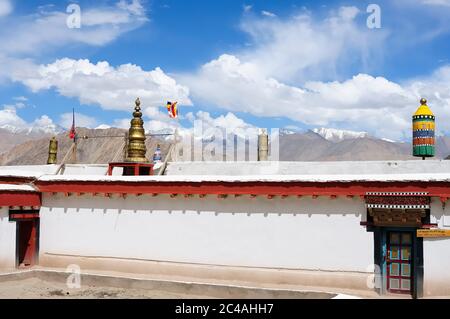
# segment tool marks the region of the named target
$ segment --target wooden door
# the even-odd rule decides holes
[[[36,253],[37,247],[36,242],[37,244],[37,224],[35,220],[28,220],[24,221],[18,221],[17,227],[18,235],[18,267],[29,266],[33,266],[35,263]]]
[[[413,257],[413,233],[410,231],[389,231],[387,234],[386,267],[386,278],[387,280],[386,285],[387,291],[393,293],[412,294],[414,288]]]

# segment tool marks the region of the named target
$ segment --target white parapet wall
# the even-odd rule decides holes
[[[40,262],[46,264],[56,256],[77,256],[85,258],[111,258],[232,267],[252,267],[257,268],[344,272],[365,274],[373,261],[373,235],[359,224],[366,218],[364,203],[358,198],[284,198],[268,199],[264,197],[252,199],[246,197],[219,199],[214,196],[186,198],[182,197],[172,198],[166,195],[119,198],[93,197],[89,195],[65,197],[61,195],[44,195],[41,211],[40,242]]]
[[[252,175],[260,176],[265,175],[343,175],[363,176],[369,174],[374,175],[393,175],[417,173],[426,174],[446,174],[450,173],[450,161],[446,160],[409,160],[407,161],[344,161],[330,162],[326,161],[310,162],[296,162],[274,161],[252,162],[247,161],[243,162],[222,162],[218,161],[210,162],[170,162],[166,170],[166,175],[205,175],[205,171],[209,175],[229,175],[233,176]]]
[[[9,221],[9,209],[6,207],[0,207],[0,269],[4,270],[15,269],[16,244],[16,223]]]
[[[424,252],[424,296],[450,296],[450,237],[444,237],[442,238],[424,238],[423,248]],[[432,223],[436,223],[440,229],[450,229],[450,207],[448,204],[442,205],[441,201],[437,198],[433,198],[431,203],[430,222]]]

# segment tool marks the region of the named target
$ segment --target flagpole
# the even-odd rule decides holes
[[[177,101],[176,118],[177,122],[177,126],[175,130],[175,137],[174,135],[175,140],[173,152],[176,154],[173,157],[174,162],[177,162],[178,160],[178,153],[179,155],[178,144],[179,133],[178,129],[180,126],[180,119],[178,115],[178,103]]]
[[[72,155],[72,163],[75,164],[77,163],[77,136],[75,128],[75,118],[74,107],[73,109],[73,117],[72,130],[71,130],[74,134],[73,140]]]

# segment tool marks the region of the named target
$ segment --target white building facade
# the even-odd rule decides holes
[[[131,273],[165,274],[180,278],[184,276],[266,284],[335,287],[377,291],[381,294],[390,293],[410,294],[414,297],[450,295],[450,208],[446,205],[450,192],[450,161],[407,161],[401,162],[346,162],[312,163],[252,162],[170,163],[164,176],[121,176],[119,171],[107,177],[107,166],[67,165],[63,175],[51,174],[53,165],[28,167],[35,175],[31,176],[22,168],[0,168],[0,175],[0,255],[0,269],[37,265],[50,267],[66,267],[74,263],[84,269],[98,269]]]

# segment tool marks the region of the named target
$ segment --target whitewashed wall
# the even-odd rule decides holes
[[[16,245],[16,222],[9,222],[9,212],[8,208],[4,207],[0,207],[0,269],[10,269],[15,267]]]
[[[360,199],[298,198],[277,199],[269,200],[265,198],[240,198],[218,199],[214,197],[202,199],[196,198],[171,198],[162,195],[155,197],[146,196],[138,197],[131,196],[126,199],[84,196],[80,197],[71,197],[44,195],[41,211],[40,253],[85,256],[131,258],[151,260],[237,266],[356,271],[366,271],[368,266],[373,263],[373,234],[367,232],[359,223],[366,218],[364,203]]]
[[[424,238],[424,293],[427,295],[450,295],[450,237],[445,238]],[[450,203],[447,202],[444,207],[438,198],[432,198],[430,219],[431,223],[437,223],[439,228],[444,229],[450,229]]]

